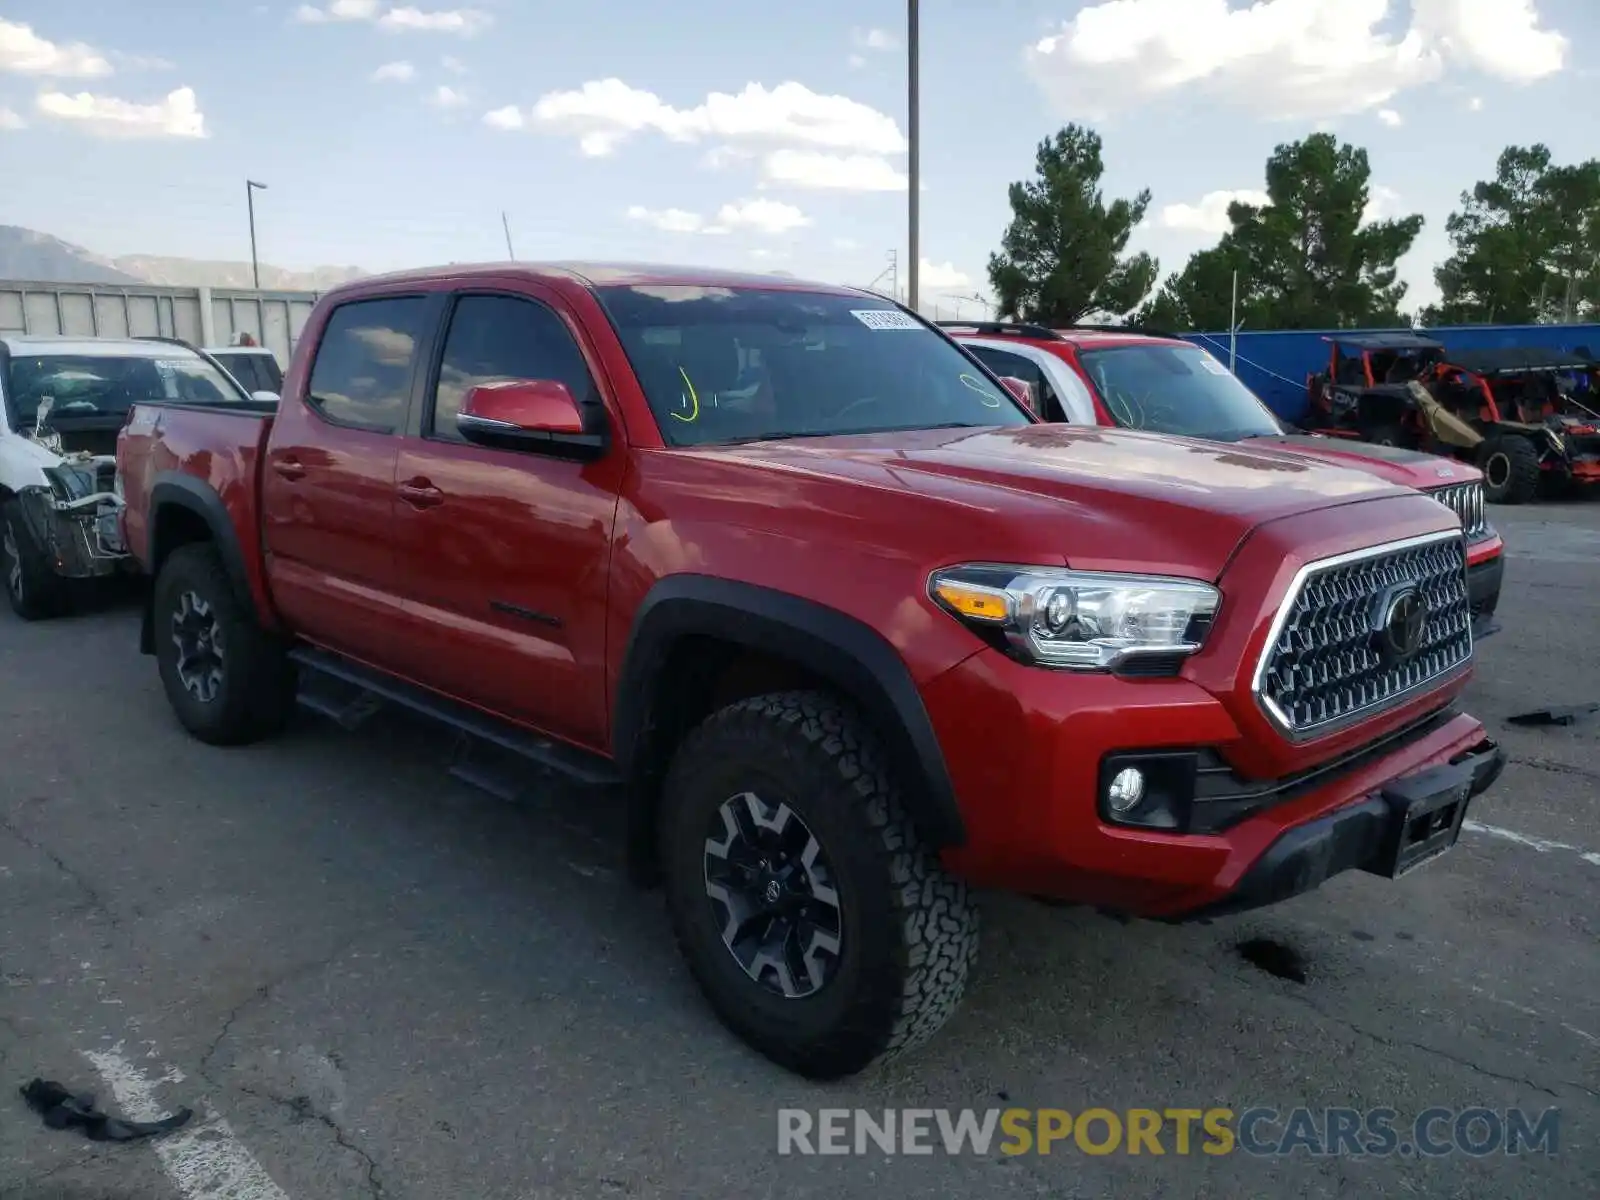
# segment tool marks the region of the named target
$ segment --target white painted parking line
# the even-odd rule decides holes
[[[1553,852],[1566,852],[1575,854],[1583,861],[1591,865],[1600,866],[1600,852],[1592,852],[1571,844],[1536,837],[1500,827],[1465,819],[1462,824],[1463,830],[1486,835],[1515,843],[1542,853]]]
[[[289,1200],[287,1194],[273,1181],[219,1113],[197,1114],[195,1120],[180,1130],[153,1140],[153,1147],[165,1171],[184,1200]],[[125,1117],[137,1121],[156,1121],[170,1114],[157,1097],[157,1090],[162,1084],[183,1081],[183,1073],[171,1067],[157,1079],[123,1054],[121,1043],[108,1050],[82,1051],[111,1090]]]

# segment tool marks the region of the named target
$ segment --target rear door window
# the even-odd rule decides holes
[[[313,408],[334,423],[377,432],[394,433],[403,425],[416,368],[419,347],[428,314],[428,300],[424,297],[398,297],[347,302],[333,310],[324,328],[311,373],[307,399]]]

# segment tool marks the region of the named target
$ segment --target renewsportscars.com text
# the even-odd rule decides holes
[[[1074,1113],[1065,1109],[783,1109],[778,1112],[779,1154],[1023,1155],[1060,1153],[1154,1155],[1349,1156],[1406,1157],[1555,1155],[1559,1151],[1560,1110],[1430,1108],[1407,1120],[1392,1108],[1247,1108],[1085,1109]]]

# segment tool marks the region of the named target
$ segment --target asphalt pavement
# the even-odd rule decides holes
[[[659,893],[637,893],[624,880],[612,800],[544,786],[533,803],[504,803],[449,778],[439,731],[387,716],[351,734],[308,714],[280,741],[235,751],[204,748],[175,726],[126,600],[48,625],[0,617],[0,1191],[5,1200],[320,1200],[324,1198],[811,1197],[1434,1197],[1548,1200],[1600,1196],[1600,713],[1570,728],[1516,729],[1505,718],[1542,705],[1600,701],[1600,502],[1492,510],[1510,545],[1502,634],[1484,643],[1469,703],[1514,759],[1452,854],[1396,884],[1354,874],[1274,909],[1191,927],[1128,923],[1006,896],[987,897],[980,973],[958,1018],[920,1054],[839,1085],[808,1085],[751,1054],[711,1017],[675,955]],[[1402,1133],[1427,1109],[1556,1112],[1556,1137],[1521,1154],[1259,1154],[1286,1126],[1260,1125],[1251,1152],[1191,1152],[1089,1154],[1069,1136],[1046,1154],[969,1154],[779,1154],[779,1109],[1200,1109],[1392,1109]],[[43,1128],[14,1090],[34,1074],[59,1079],[138,1119],[187,1104],[196,1115],[180,1136],[120,1146]],[[1481,1113],[1468,1144],[1493,1143]]]

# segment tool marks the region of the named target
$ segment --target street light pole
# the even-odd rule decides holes
[[[909,306],[916,312],[919,306],[919,276],[920,258],[919,235],[920,148],[919,85],[919,0],[908,0],[907,63],[908,79],[908,232],[909,236],[908,291]]]
[[[258,189],[265,190],[267,185],[251,180],[247,180],[247,204],[249,215],[252,269],[254,288],[259,291],[260,287],[259,271],[253,201],[253,191]]]

